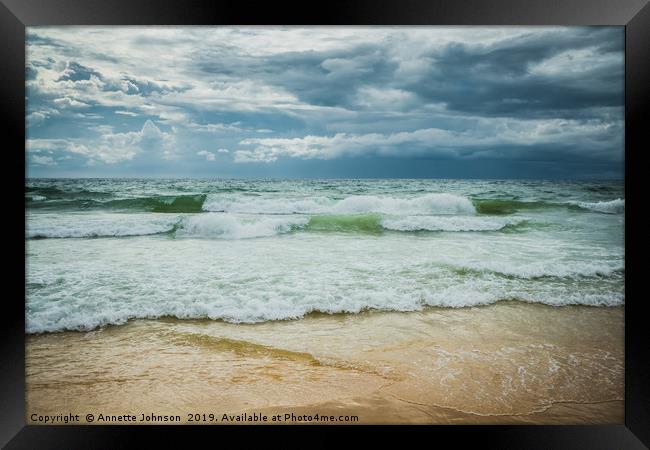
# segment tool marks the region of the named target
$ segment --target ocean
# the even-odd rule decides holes
[[[394,311],[423,311],[430,307],[465,308],[505,301],[538,303],[559,307],[566,305],[617,306],[624,304],[624,183],[620,181],[448,180],[111,179],[28,179],[26,187],[26,333],[91,330],[108,325],[120,325],[137,318],[209,319],[237,324],[300,319],[311,314],[356,314],[369,310]]]

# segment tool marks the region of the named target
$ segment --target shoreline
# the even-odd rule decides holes
[[[186,318],[180,318],[174,315],[164,315],[153,317],[137,317],[131,318],[122,323],[109,323],[87,329],[61,329],[49,331],[26,332],[25,337],[32,337],[70,333],[93,333],[131,325],[138,322],[147,321],[171,323],[194,323],[199,324],[218,323],[239,326],[257,326],[269,323],[288,323],[307,319],[330,318],[378,314],[410,314],[425,313],[432,311],[456,310],[489,308],[496,305],[511,305],[524,304],[555,308],[592,308],[596,309],[607,308],[613,309],[624,308],[624,303],[620,304],[566,304],[558,305],[515,299],[503,299],[490,303],[481,303],[469,306],[449,306],[423,305],[421,309],[402,311],[386,309],[365,308],[357,312],[338,311],[334,312],[325,312],[318,310],[311,311],[299,317],[280,319],[272,319],[255,322],[233,322],[220,318],[212,319],[208,317]]]
[[[504,424],[509,423],[562,424],[623,423],[624,307],[554,306],[517,302],[500,302],[471,308],[431,308],[414,312],[369,311],[356,314],[311,314],[299,320],[238,324],[206,319],[140,319],[87,332],[63,332],[26,335],[26,378],[27,424],[43,423],[30,415],[80,414],[80,423],[85,423],[85,414],[124,415],[178,415],[187,423],[190,414],[213,414],[215,420],[195,423],[269,423],[261,421],[220,421],[223,415],[261,414],[270,417],[278,415],[359,416],[358,423]],[[283,423],[328,423],[332,422],[291,420]],[[161,423],[154,420],[134,423]]]

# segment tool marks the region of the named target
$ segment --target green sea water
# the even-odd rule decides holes
[[[243,323],[300,318],[313,311],[355,313],[368,309],[410,311],[429,307],[470,307],[506,299],[562,306],[569,304],[612,306],[624,303],[624,246],[625,196],[622,181],[424,180],[116,179],[30,179],[26,185],[27,297],[27,332],[84,330],[146,317],[208,318]]]

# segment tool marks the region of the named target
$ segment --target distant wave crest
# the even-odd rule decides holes
[[[209,196],[203,207],[207,211],[244,213],[253,214],[356,214],[373,213],[423,215],[432,214],[474,214],[476,211],[471,201],[466,197],[445,193],[433,193],[411,198],[382,197],[365,195],[356,195],[337,200],[321,197],[288,199],[284,198],[235,198],[220,196]]]
[[[581,208],[603,213],[610,214],[619,214],[625,212],[625,200],[620,198],[611,201],[589,202],[578,202],[577,205]]]

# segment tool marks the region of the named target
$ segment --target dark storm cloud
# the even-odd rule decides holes
[[[350,48],[328,51],[289,52],[266,57],[238,57],[230,58],[222,53],[224,49],[204,54],[197,55],[198,59],[207,61],[200,63],[200,68],[208,74],[238,77],[244,72],[249,77],[283,88],[296,95],[300,100],[311,104],[325,106],[349,106],[357,88],[364,85],[390,83],[394,81],[397,63],[388,59],[384,48],[377,45],[364,44]]]
[[[363,86],[400,89],[416,95],[420,105],[443,102],[452,111],[499,116],[563,117],[584,116],[586,109],[621,105],[624,70],[621,60],[624,36],[620,29],[605,27],[591,27],[556,31],[539,31],[483,46],[452,42],[418,57],[423,61],[430,60],[417,78],[409,80],[399,77],[399,60],[390,56],[385,43],[365,44],[349,48],[319,52],[290,52],[266,57],[228,56],[229,49],[225,47],[197,54],[200,68],[207,73],[216,76],[238,77],[244,72],[248,76],[285,89],[294,94],[301,100],[312,104],[353,108],[358,88]],[[603,56],[614,54],[609,62],[577,73],[539,74],[531,73],[530,67],[566,52],[587,49]]]
[[[207,170],[217,165],[233,174],[270,173],[326,167],[328,171],[346,173],[346,164],[357,168],[360,176],[389,172],[391,165],[370,160],[444,160],[451,175],[471,166],[473,175],[482,167],[525,168],[526,174],[560,174],[585,162],[585,173],[621,173],[623,157],[624,33],[622,27],[516,27],[460,28],[439,27],[293,28],[80,28],[37,28],[28,32],[28,135],[32,152],[52,152],[32,160],[39,171],[71,170],[83,160],[95,171],[119,172],[121,168],[155,174],[163,170]],[[402,163],[400,171],[416,170],[417,163]]]
[[[450,110],[475,114],[505,116],[561,117],[570,118],[586,109],[607,106],[618,106],[622,104],[624,73],[621,59],[614,57],[608,63],[576,73],[539,74],[531,73],[530,67],[564,52],[589,49],[601,55],[612,53],[621,56],[623,47],[623,33],[605,27],[562,33],[539,33],[506,41],[484,48],[473,48],[463,44],[451,44],[441,51],[430,55],[433,60],[429,72],[407,87],[425,100],[445,102]]]

